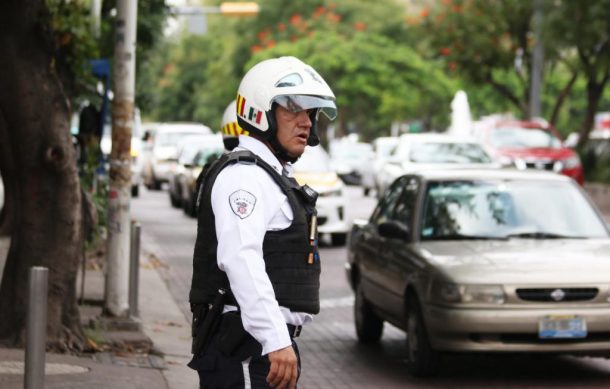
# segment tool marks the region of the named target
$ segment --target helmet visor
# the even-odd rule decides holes
[[[334,101],[328,98],[308,95],[281,95],[274,98],[272,102],[277,103],[287,110],[294,113],[311,109],[316,109],[325,114],[329,120],[335,119],[337,115],[337,109]]]

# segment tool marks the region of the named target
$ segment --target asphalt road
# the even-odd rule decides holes
[[[357,344],[353,321],[353,295],[346,281],[343,268],[346,258],[346,248],[324,245],[321,249],[323,268],[321,282],[321,312],[312,324],[306,327],[298,341],[302,356],[303,372],[299,384],[300,388],[515,388],[610,388],[610,360],[601,358],[580,358],[567,356],[505,355],[501,356],[483,355],[452,355],[446,357],[440,375],[432,379],[413,379],[405,370],[405,334],[386,323],[383,338],[379,345],[366,347]],[[189,322],[191,317],[187,301],[191,278],[191,265],[197,221],[184,215],[181,210],[172,208],[166,191],[142,191],[141,197],[132,200],[132,218],[141,222],[143,245],[152,249],[147,255],[155,255],[157,268],[169,287],[170,291]],[[348,218],[367,217],[376,202],[371,198],[363,198],[361,188],[348,187],[350,201]]]

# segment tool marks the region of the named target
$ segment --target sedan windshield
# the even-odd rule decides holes
[[[410,145],[409,159],[411,162],[420,163],[436,164],[445,163],[487,163],[491,162],[490,158],[480,145],[473,143],[460,143],[438,142],[417,142]]]
[[[550,132],[543,129],[535,128],[505,127],[494,129],[491,138],[491,142],[494,147],[501,148],[517,149],[536,148],[561,148],[561,141]]]
[[[433,182],[427,187],[421,231],[422,240],[473,239],[496,238],[501,239],[516,238],[531,239],[608,237],[608,233],[600,219],[578,189],[569,182],[516,181],[493,182],[457,181]]]

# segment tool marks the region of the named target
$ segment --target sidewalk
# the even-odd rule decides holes
[[[190,325],[172,298],[165,284],[156,270],[157,262],[143,246],[140,261],[139,307],[141,331],[125,330],[108,328],[91,330],[96,342],[122,344],[122,350],[114,352],[104,351],[80,356],[46,353],[46,366],[45,389],[74,389],[78,388],[111,389],[129,388],[140,389],[196,389],[198,385],[197,373],[185,366],[190,357]],[[98,320],[103,300],[104,280],[103,271],[95,269],[87,269],[85,277],[85,304],[79,307],[84,324]],[[24,350],[0,348],[0,389],[23,389],[23,372]],[[0,237],[0,278],[4,265],[8,240]],[[80,278],[76,285],[80,292]]]

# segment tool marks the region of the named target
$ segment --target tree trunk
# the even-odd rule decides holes
[[[593,80],[589,80],[587,84],[587,107],[584,119],[580,129],[577,147],[579,148],[584,145],[584,144],[588,138],[593,126],[595,116],[603,90],[608,79],[608,73],[599,84]]]
[[[11,244],[0,288],[0,339],[3,344],[22,346],[24,342],[29,270],[31,266],[46,266],[49,271],[47,345],[55,349],[81,348],[84,340],[74,291],[78,266],[82,253],[83,237],[80,184],[69,129],[69,106],[55,69],[53,39],[49,24],[49,13],[43,0],[8,0],[3,3],[0,21],[0,116],[0,170],[5,181],[7,202],[6,216],[11,222]]]
[[[578,76],[578,72],[574,71],[570,80],[566,86],[562,90],[558,98],[557,99],[554,107],[549,121],[552,126],[555,126],[559,116],[560,111],[561,113],[561,109],[565,100],[571,92],[573,86]]]

